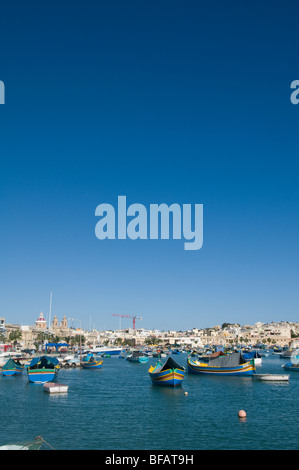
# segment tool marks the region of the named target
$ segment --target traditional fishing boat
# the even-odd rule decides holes
[[[294,363],[290,362],[282,366],[282,368],[283,368],[288,371],[294,371],[299,372],[299,364]]]
[[[199,363],[200,362],[204,362],[206,363],[210,361],[210,359],[213,359],[217,357],[227,355],[222,351],[213,351],[215,352],[210,352],[206,355],[202,355],[198,356]],[[192,354],[191,355],[192,357]]]
[[[88,360],[84,361],[85,360],[81,361],[81,366],[86,369],[99,369],[102,367],[103,361],[102,359],[97,359],[92,355],[90,355]]]
[[[30,382],[35,383],[44,383],[52,381],[56,378],[60,368],[58,359],[54,357],[43,356],[39,357],[33,358],[29,365],[27,369],[28,378]]]
[[[144,363],[148,362],[149,358],[142,353],[144,352],[138,351],[134,351],[125,359],[131,362],[140,363]]]
[[[280,358],[285,359],[289,359],[292,361],[298,362],[299,358],[299,349],[289,349],[280,354]]]
[[[283,350],[282,348],[274,347],[272,353],[274,355],[279,355],[279,357],[281,353],[282,355]]]
[[[151,366],[149,370],[149,374],[153,384],[158,385],[168,386],[175,387],[181,385],[184,378],[185,372],[185,368],[181,366],[177,363],[169,356],[164,364],[159,361],[155,366]]]
[[[212,358],[206,363],[194,360],[192,360],[189,356],[187,360],[188,370],[189,373],[198,374],[207,374],[219,376],[251,376],[255,370],[255,367],[252,361],[248,362],[245,361],[242,356],[240,352],[225,355],[216,357],[217,358]]]
[[[21,364],[19,360],[15,360],[11,358],[5,363],[5,364],[2,369],[2,372],[3,376],[12,376],[21,374],[24,368],[24,365]]]

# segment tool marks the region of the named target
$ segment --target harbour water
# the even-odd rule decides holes
[[[289,382],[262,382],[250,377],[217,377],[186,374],[182,387],[175,389],[170,389],[152,385],[148,372],[149,366],[158,360],[152,357],[147,364],[131,363],[118,357],[105,358],[102,369],[95,370],[75,369],[60,369],[57,382],[69,385],[68,394],[50,395],[44,392],[43,385],[29,384],[26,369],[19,377],[0,377],[0,396],[2,407],[0,433],[0,445],[32,439],[40,435],[57,450],[233,450],[257,450],[270,449],[294,450],[299,448],[299,372],[284,372],[281,366],[290,360],[271,355],[263,358],[261,365],[257,366],[257,373],[291,374]],[[175,360],[186,367],[187,354],[175,355]],[[240,420],[237,413],[241,409],[247,412],[246,420]]]

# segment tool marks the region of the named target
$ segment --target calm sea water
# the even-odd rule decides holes
[[[251,378],[198,376],[186,374],[182,388],[170,389],[151,385],[148,372],[149,365],[157,360],[150,357],[148,364],[134,364],[118,357],[105,358],[101,370],[63,369],[58,374],[58,382],[69,385],[68,394],[52,396],[44,392],[42,385],[30,384],[25,370],[22,376],[7,378],[0,376],[1,421],[0,432],[0,444],[29,440],[40,435],[57,450],[91,449],[98,450],[198,450],[275,449],[299,449],[299,372],[290,372],[290,383],[264,383]],[[269,355],[257,369],[257,373],[284,373],[280,366],[289,361]],[[183,354],[173,357],[182,365],[186,366],[187,355]],[[246,410],[247,418],[243,421],[237,417],[240,409]]]

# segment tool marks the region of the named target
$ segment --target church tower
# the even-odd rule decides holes
[[[58,328],[58,320],[56,314],[55,315],[52,322],[52,328],[54,329]]]
[[[61,323],[61,327],[62,329],[66,329],[68,328],[67,324],[67,320],[66,315],[64,315],[62,320]]]
[[[47,329],[47,323],[44,317],[43,312],[41,312],[38,318],[35,323],[37,329],[41,329],[43,330]]]

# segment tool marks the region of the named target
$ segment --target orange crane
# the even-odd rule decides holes
[[[135,320],[137,319],[142,320],[142,317],[127,315],[116,314],[112,314],[112,316],[115,316],[120,317],[120,322],[121,320],[121,318],[133,318],[133,330],[135,330]]]

